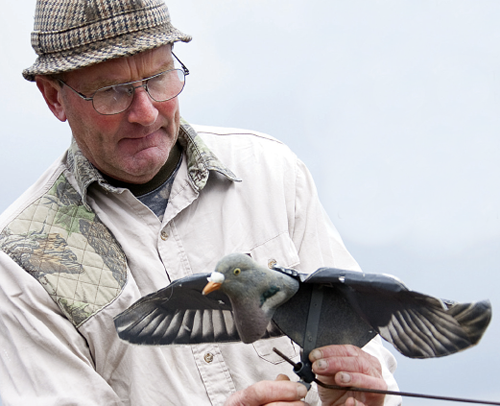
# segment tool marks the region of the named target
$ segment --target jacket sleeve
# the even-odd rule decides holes
[[[308,170],[302,162],[298,159],[295,184],[295,199],[294,216],[290,224],[291,235],[298,252],[300,260],[300,266],[296,269],[304,273],[310,273],[323,266],[335,267],[344,269],[361,271],[360,267],[348,251],[335,227],[330,220],[319,200],[315,184]],[[395,391],[399,390],[393,375],[397,365],[395,357],[382,345],[382,341],[378,335],[362,349],[378,358],[382,366],[382,371],[389,390]],[[385,406],[395,406],[401,404],[401,398],[397,396],[386,396]]]
[[[37,280],[21,268],[5,252],[0,252],[0,273],[2,281],[0,288],[0,394],[4,406],[21,406],[28,405],[51,406],[80,405],[91,406],[105,405],[120,406],[124,405],[112,389],[95,370],[91,354],[85,340],[62,313],[54,301]]]

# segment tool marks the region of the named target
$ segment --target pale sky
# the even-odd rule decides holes
[[[500,1],[490,0],[166,0],[175,26],[194,37],[192,43],[176,45],[176,54],[192,71],[181,97],[181,114],[191,123],[244,128],[266,132],[288,144],[309,167],[315,179],[324,206],[343,237],[346,244],[365,272],[395,274],[414,290],[462,302],[491,299],[495,318],[478,346],[462,353],[437,360],[410,360],[397,355],[399,365],[396,377],[402,390],[500,401],[498,337],[500,326],[495,313],[500,304],[498,289],[500,264],[500,78]],[[4,1],[0,21],[1,75],[4,79],[0,109],[4,132],[0,154],[1,183],[0,210],[5,210],[67,147],[71,136],[68,127],[51,116],[34,84],[24,81],[20,72],[35,60],[30,44],[35,0]],[[438,406],[444,402],[407,398],[404,406]]]

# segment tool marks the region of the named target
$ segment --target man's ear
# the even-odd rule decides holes
[[[62,101],[61,85],[51,78],[43,75],[37,75],[35,78],[37,86],[42,94],[48,106],[53,113],[59,120],[63,122],[67,119]]]

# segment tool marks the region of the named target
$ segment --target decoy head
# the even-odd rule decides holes
[[[219,289],[223,291],[231,291],[240,292],[247,289],[250,285],[255,283],[255,279],[261,277],[262,279],[269,270],[262,267],[252,260],[248,255],[240,253],[234,253],[226,256],[219,261],[214,271],[208,278],[208,283],[203,290],[204,295]]]
[[[201,292],[205,295],[218,289],[229,297],[233,305],[233,310],[239,312],[244,308],[249,312],[259,307],[269,318],[276,308],[285,302],[296,293],[299,287],[299,281],[289,274],[265,267],[260,265],[246,254],[234,253],[223,257],[216,266],[215,271],[207,278],[209,282]]]
[[[255,341],[264,335],[276,309],[296,293],[299,287],[299,281],[287,274],[260,265],[247,255],[240,253],[233,253],[222,258],[216,266],[215,271],[207,278],[209,282],[201,292],[205,295],[218,289],[223,293],[227,295],[231,303],[237,329],[242,341],[248,343]]]

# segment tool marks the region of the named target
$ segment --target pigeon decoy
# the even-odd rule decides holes
[[[442,357],[473,346],[480,340],[491,319],[491,306],[489,301],[462,304],[439,299],[409,290],[402,282],[391,276],[350,271],[332,268],[321,268],[310,275],[300,274],[293,270],[276,266],[272,269],[261,266],[245,254],[235,253],[222,258],[211,275],[200,274],[180,279],[160,290],[142,298],[114,319],[119,338],[133,343],[154,345],[241,341],[249,343],[261,338],[287,335],[303,349],[302,357],[303,371],[295,371],[308,383],[314,378],[308,359],[309,352],[314,348],[332,344],[351,344],[361,347],[379,334],[405,356],[413,358]]]

